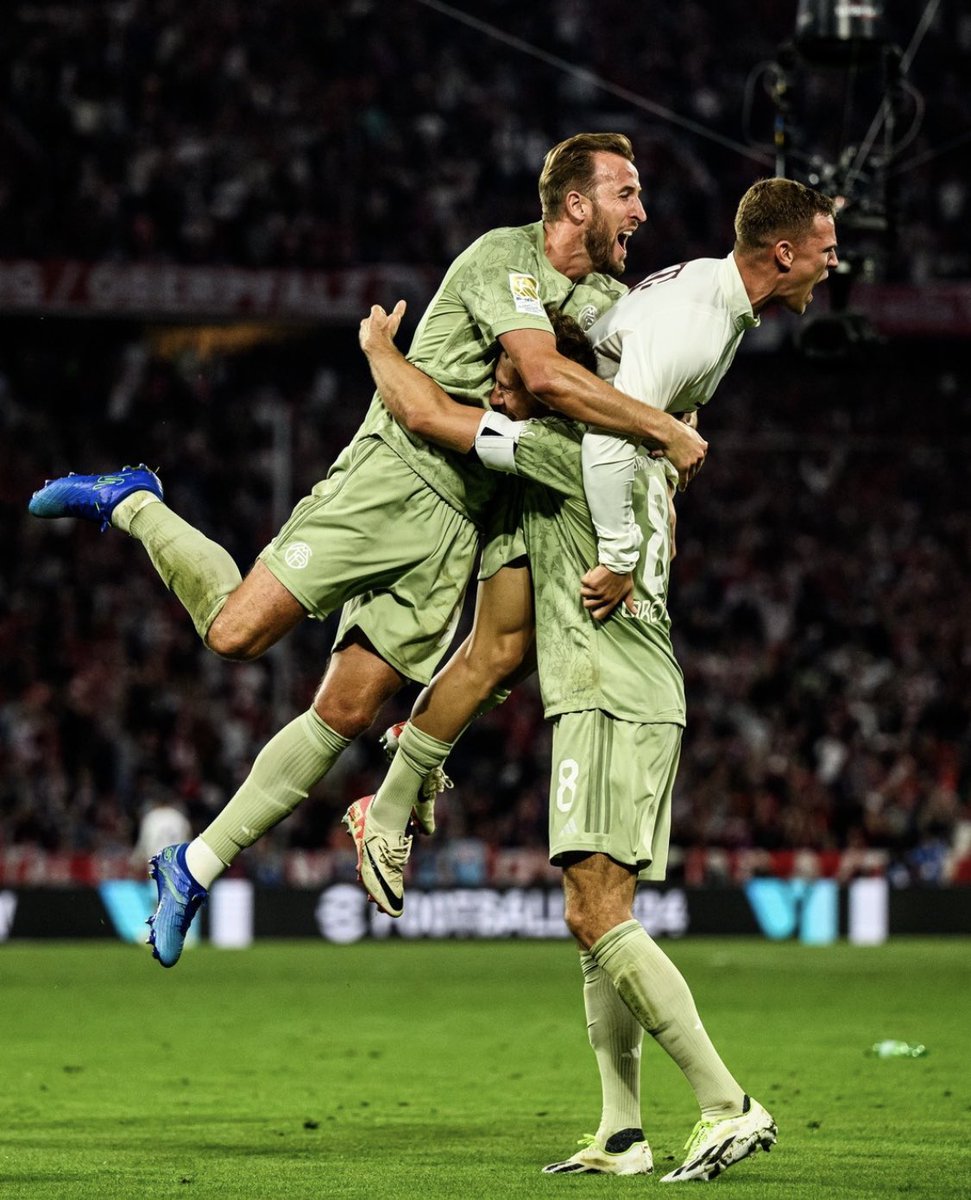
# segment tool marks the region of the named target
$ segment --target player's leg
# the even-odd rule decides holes
[[[260,751],[247,778],[219,814],[202,833],[186,846],[169,847],[153,860],[153,873],[159,885],[159,906],[153,918],[150,939],[156,957],[167,967],[178,961],[189,925],[212,885],[240,853],[291,813],[304,799],[354,737],[369,727],[382,707],[404,683],[400,675],[359,636],[334,653],[311,708],[282,729]]]
[[[238,622],[229,641],[221,634],[213,641],[209,637],[214,623],[242,584],[240,571],[228,552],[170,509],[162,500],[162,487],[158,477],[144,466],[124,469],[111,475],[70,475],[50,482],[33,495],[29,507],[34,516],[53,517],[72,516],[99,522],[104,530],[113,525],[142,544],[158,574],[188,612],[200,637],[216,652],[232,658],[250,658],[270,646],[306,613],[281,586],[258,579],[246,584],[241,610],[249,624],[262,622],[259,644],[245,638]]]
[[[617,992],[613,983],[589,951],[581,950],[580,958],[583,981],[583,995],[588,1037],[598,1063],[602,1089],[601,1120],[595,1136],[606,1144],[613,1138],[614,1146],[607,1145],[608,1150],[628,1149],[621,1143],[643,1140],[640,1097],[641,1055],[644,1030]]]
[[[416,700],[410,719],[399,734],[397,751],[388,772],[371,804],[369,820],[389,831],[404,831],[416,803],[422,803],[425,780],[446,758],[456,740],[472,720],[493,699],[508,694],[504,686],[515,678],[534,640],[531,582],[525,559],[518,564],[506,566],[479,583],[472,632]]]
[[[718,1054],[701,1022],[689,986],[673,963],[628,911],[625,920],[613,901],[623,891],[626,868],[596,853],[564,869],[567,923],[581,939],[635,1017],[682,1070],[698,1101],[702,1114],[687,1143],[685,1163],[663,1178],[665,1182],[711,1178],[759,1148],[767,1149],[775,1142],[776,1130],[770,1115],[741,1089]]]
[[[601,1116],[596,1133],[582,1138],[583,1147],[569,1158],[546,1166],[543,1173],[578,1174],[582,1173],[629,1174],[649,1174],[653,1169],[653,1158],[642,1128],[640,1093],[641,1053],[644,1030],[617,992],[611,980],[588,951],[581,949],[580,958],[583,981],[583,997],[589,1043],[595,1055],[601,1081],[602,1101]]]
[[[476,545],[476,532],[471,522],[444,502],[389,448],[373,439],[355,446],[341,467],[297,505],[290,519],[259,559],[267,571],[306,610],[317,617],[344,603],[335,651],[312,708],[277,734],[261,752],[248,779],[208,828],[182,853],[188,876],[206,887],[244,849],[287,815],[327,771],[350,740],[365,728],[407,677],[427,683],[447,642],[467,581]],[[158,946],[163,961],[176,961],[182,943]],[[180,888],[160,888],[160,910]],[[162,924],[179,929],[182,918]],[[410,515],[399,530],[401,511]],[[369,585],[375,592],[358,596]]]
[[[214,820],[190,847],[188,854],[190,870],[195,860],[200,869],[195,878],[208,887],[234,860],[237,855],[292,812],[330,768],[349,743],[372,724],[383,705],[399,690],[405,680],[361,638],[334,652],[311,707],[273,737],[260,752],[247,779]],[[193,860],[195,844],[200,843],[216,858]]]
[[[124,510],[129,501],[122,501],[111,520],[143,545],[160,577],[187,610],[200,637],[213,652],[232,661],[248,661],[257,658],[307,616],[306,610],[295,598],[259,561],[243,580],[229,553],[162,503],[147,504],[135,511],[129,522]],[[138,493],[129,502],[138,502]]]
[[[218,874],[232,863],[236,856],[291,813],[329,769],[349,743],[372,724],[381,708],[401,687],[405,680],[360,637],[334,652],[310,709],[273,737],[260,752],[246,781],[198,839],[219,859]],[[207,886],[216,876],[211,873],[215,865],[210,862],[210,870],[199,880]]]
[[[472,633],[420,697],[411,720],[402,728],[393,761],[376,795],[354,801],[345,815],[344,824],[356,843],[361,881],[373,901],[387,914],[398,917],[403,910],[404,876],[412,841],[404,834],[414,810],[419,826],[429,833],[434,829],[434,795],[444,777],[441,768],[458,736],[487,699],[523,661],[532,640],[532,599],[528,568],[523,565],[505,568],[480,584]]]
[[[413,807],[418,827],[430,834],[434,829],[434,797],[446,781],[442,767],[452,746],[472,719],[505,700],[512,686],[534,670],[532,592],[522,525],[522,481],[511,480],[490,510],[488,528],[482,549],[473,631],[428,688],[417,699],[410,721],[386,731],[384,742],[395,762],[375,800],[374,819],[389,828],[404,828]]]
[[[527,560],[521,556],[479,581],[472,631],[428,687],[417,697],[410,719],[415,726],[445,741],[455,741],[470,723],[507,683],[519,681],[524,663],[532,670],[535,664],[529,655],[534,639],[532,583]]]
[[[606,973],[634,1016],[680,1067],[697,1097],[702,1116],[689,1144],[689,1159],[666,1179],[707,1178],[775,1139],[775,1126],[768,1114],[745,1094],[716,1051],[701,1022],[689,987],[676,967],[633,916],[633,900],[638,869],[651,878],[663,877],[669,831],[671,793],[679,755],[680,731],[676,726],[642,725],[614,720],[603,713],[567,714],[558,721],[554,742],[554,791],[550,805],[551,857],[564,867],[565,916],[572,933]],[[710,1155],[690,1173],[687,1169],[701,1154]]]
[[[261,561],[257,561],[236,589],[227,595],[208,628],[204,639],[208,648],[220,656],[235,661],[250,661],[262,655],[307,616],[307,611]]]

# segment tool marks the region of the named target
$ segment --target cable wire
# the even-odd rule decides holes
[[[498,27],[461,11],[440,0],[414,0],[423,6],[460,23],[589,85],[593,86],[661,119],[722,146],[763,165],[772,161],[769,157],[700,124],[621,86],[614,84],[586,68],[581,68],[518,37],[507,33]]]
[[[880,106],[862,143],[847,178],[848,186],[860,172],[871,151],[874,142],[890,110],[891,102],[886,97]],[[928,0],[909,45],[901,59],[899,71],[901,78],[905,75],[940,5],[940,0]],[[916,135],[916,130],[912,130],[912,135]]]

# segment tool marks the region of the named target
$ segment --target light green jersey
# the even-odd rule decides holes
[[[597,560],[597,544],[580,474],[583,427],[561,418],[523,422],[514,453],[516,473],[532,481],[525,489],[523,526],[533,579],[540,683],[546,716],[597,708],[631,722],[686,724],[683,677],[672,648],[667,600],[671,543],[667,481],[664,465],[643,452],[637,455],[632,506],[643,535],[643,548],[635,576],[634,613],[621,606],[604,622],[596,622],[581,605],[580,578]]]
[[[521,227],[495,229],[481,237],[455,259],[419,324],[407,357],[458,401],[487,408],[502,334],[526,327],[552,331],[543,305],[551,305],[570,314],[586,329],[628,289],[607,275],[593,274],[573,282],[553,268],[545,254],[542,222]],[[397,424],[376,395],[356,439],[373,434],[382,438],[444,499],[481,526],[486,506],[495,485],[495,476],[468,457],[431,446]]]

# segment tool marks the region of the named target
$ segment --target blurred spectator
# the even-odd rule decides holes
[[[94,0],[76,6],[12,0],[6,5],[0,97],[0,149],[6,164],[0,189],[0,257],[70,258],[326,268],[389,260],[442,265],[488,227],[534,219],[536,170],[547,147],[580,128],[619,128],[631,135],[639,156],[654,244],[669,247],[664,261],[709,253],[712,230],[730,229],[732,198],[773,167],[770,65],[795,31],[795,4],[692,3],[650,13],[615,0],[538,0],[530,5],[494,0],[475,5],[475,17],[538,52],[538,57],[415,0],[397,6],[373,0],[267,0],[253,6],[230,0]],[[902,233],[889,267],[906,266],[915,281],[969,276],[967,147],[971,24],[957,5],[941,5],[913,55],[895,140],[900,144],[892,203]],[[860,147],[883,96],[876,69],[812,69],[794,89],[791,171],[801,178],[839,164],[844,151]],[[919,12],[905,0],[886,0],[887,39],[906,48],[918,27]],[[657,262],[644,237],[633,246],[632,271]],[[711,139],[656,115],[657,105],[710,132]],[[608,89],[623,89],[656,107],[648,112]]]
[[[885,348],[858,362],[792,364],[790,355],[747,354],[701,421],[712,448],[706,468],[681,499],[671,602],[676,642],[686,678],[689,720],[675,805],[674,842],[685,849],[884,851],[897,863],[898,877],[931,883],[946,877],[971,825],[971,697],[967,685],[971,620],[971,519],[962,503],[971,417],[971,354],[958,345]],[[29,519],[25,500],[46,474],[145,459],[158,466],[178,509],[229,545],[244,569],[272,533],[273,428],[259,416],[271,402],[293,422],[292,495],[304,494],[354,430],[370,393],[351,331],[269,344],[238,357],[158,356],[146,340],[138,379],[130,377],[132,332],[122,327],[22,320],[0,354],[0,504],[0,845],[32,845],[47,851],[106,851],[132,846],[144,796],[151,789],[173,798],[197,828],[230,796],[271,730],[306,705],[326,661],[334,625],[307,621],[273,654],[253,664],[225,664],[201,648],[183,612],[120,534]],[[448,764],[457,788],[442,798],[442,838],[423,845],[415,862],[425,877],[484,866],[480,855],[444,839],[473,838],[493,850],[545,846],[549,732],[533,682],[467,731]],[[278,878],[280,850],[340,849],[346,841],[336,822],[350,800],[373,790],[384,768],[375,731],[353,747],[305,805],[275,831],[259,872]],[[106,403],[122,377],[132,391],[127,406]],[[387,724],[407,710],[408,694],[387,713]],[[318,387],[324,360],[330,382]]]
[[[135,870],[146,870],[150,859],[166,847],[191,840],[192,827],[182,807],[163,797],[156,797],[144,806],[132,855],[132,863]]]
[[[623,128],[636,145],[651,226],[633,244],[632,272],[713,251],[731,225],[730,199],[772,168],[768,65],[793,32],[795,6],[734,1],[643,10],[611,0],[487,0],[475,16],[578,69],[545,63],[419,2],[297,0],[97,0],[81,5],[12,2],[5,13],[0,92],[0,256],[334,268],[378,261],[440,266],[487,227],[534,219],[536,168],[549,144],[580,128]],[[889,347],[857,362],[792,364],[789,352],[744,355],[702,422],[713,449],[704,471],[681,500],[671,613],[687,686],[689,718],[675,808],[674,843],[690,856],[807,849],[891,856],[898,880],[971,879],[971,693],[968,689],[971,527],[964,496],[971,409],[971,353],[955,344]],[[271,731],[306,706],[325,664],[334,624],[307,622],[263,661],[224,664],[201,648],[183,612],[121,535],[28,520],[25,501],[46,476],[144,461],[158,467],[174,506],[248,565],[354,432],[371,389],[351,330],[296,331],[240,354],[210,354],[190,330],[180,344],[132,323],[48,318],[4,320],[0,374],[0,848],[129,854],[148,790],[169,796],[199,828],[226,802]],[[971,276],[967,155],[971,22],[958,6],[940,5],[915,54],[907,79],[924,97],[924,120],[893,168],[898,239],[887,270],[915,282]],[[444,837],[415,851],[422,878],[486,869],[507,847],[528,847],[543,862],[549,734],[534,683],[528,683],[463,737],[448,767],[458,786],[441,801]],[[363,738],[245,869],[276,880],[286,850],[348,853],[337,819],[351,799],[374,790],[384,764],[375,738]],[[736,142],[757,141],[761,162],[680,128],[594,84],[595,75]],[[828,107],[845,105],[845,74],[836,70],[808,81],[804,98],[823,131]],[[886,0],[890,36],[907,47],[920,17],[904,0]],[[854,115],[872,117],[874,80],[859,80]]]

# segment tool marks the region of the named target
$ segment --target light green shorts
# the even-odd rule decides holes
[[[286,524],[259,556],[269,570],[315,618],[322,619],[344,604],[336,645],[340,645],[351,629],[360,629],[381,656],[405,677],[426,684],[452,640],[479,541],[474,524],[435,493],[381,438],[367,437],[354,443],[325,478],[294,509]]]
[[[523,480],[502,475],[494,497],[483,539],[483,544],[478,575],[479,582],[488,579],[504,566],[526,558],[526,544],[522,527],[523,505]]]
[[[637,869],[641,880],[659,880],[665,877],[670,833],[672,792],[680,754],[682,727],[671,724],[643,724],[620,720],[598,709],[561,714],[554,723],[549,814],[550,861],[561,866],[561,855],[602,852],[618,862]]]

